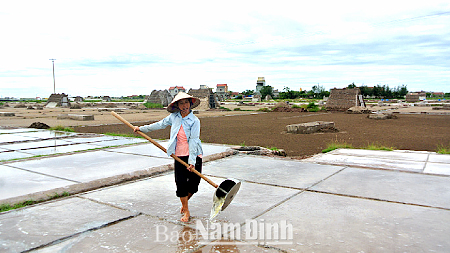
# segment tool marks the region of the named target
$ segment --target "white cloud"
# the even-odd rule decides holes
[[[163,89],[173,85],[183,85],[187,88],[198,88],[201,83],[214,87],[218,83],[228,83],[231,90],[240,91],[254,88],[258,76],[265,76],[268,84],[281,90],[285,85],[294,89],[311,87],[319,82],[327,88],[342,87],[352,82],[396,85],[407,84],[409,89],[448,90],[449,43],[450,31],[450,4],[446,1],[311,1],[307,2],[281,1],[272,2],[240,1],[217,2],[205,1],[134,1],[130,2],[116,1],[11,1],[0,4],[0,23],[9,25],[2,27],[2,40],[0,68],[0,96],[48,96],[53,89],[50,57],[55,59],[57,91],[77,95],[109,94],[113,95],[148,94],[154,89]]]

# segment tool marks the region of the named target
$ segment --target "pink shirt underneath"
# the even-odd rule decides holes
[[[180,157],[181,156],[189,156],[189,146],[185,132],[182,125],[181,125],[180,129],[177,135],[177,140],[175,152],[175,155]],[[197,156],[201,158],[202,158],[202,155]]]
[[[189,156],[189,146],[185,132],[182,125],[181,125],[180,129],[177,135],[177,140],[175,154],[177,156]]]

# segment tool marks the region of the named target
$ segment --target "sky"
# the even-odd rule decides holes
[[[30,98],[35,97],[48,98],[54,89],[52,62],[55,58],[55,91],[73,96],[114,96],[147,95],[154,90],[162,90],[174,86],[197,89],[203,84],[215,89],[217,84],[228,84],[229,90],[238,92],[255,89],[258,77],[265,77],[266,83],[281,92],[286,86],[293,90],[311,90],[312,86],[319,85],[326,89],[347,87],[351,83],[361,86],[387,85],[391,88],[406,85],[409,91],[437,91],[450,92],[450,1],[399,1],[395,0],[359,1],[244,1],[102,1],[98,0],[58,1],[16,1],[0,2],[0,97]]]

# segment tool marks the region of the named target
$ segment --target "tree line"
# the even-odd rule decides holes
[[[389,85],[377,85],[373,87],[369,87],[364,85],[357,87],[354,83],[347,85],[347,88],[360,88],[361,94],[365,97],[369,97],[389,99],[400,98],[404,98],[408,92],[407,86],[403,85],[392,88],[389,87]],[[330,91],[325,90],[325,88],[321,85],[314,85],[311,90],[307,91],[304,90],[300,91],[291,90],[289,87],[284,87],[283,91],[279,93],[279,99],[313,98],[321,99],[330,95]],[[274,96],[273,91],[273,87],[268,85],[263,87],[260,91],[262,98],[265,98],[268,94],[272,97]],[[253,95],[255,92],[252,90],[247,90],[241,93],[245,96]]]

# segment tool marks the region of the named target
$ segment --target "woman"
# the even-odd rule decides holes
[[[175,160],[175,180],[177,188],[176,195],[179,197],[182,204],[181,212],[183,215],[180,221],[185,222],[189,221],[190,215],[188,205],[188,201],[198,190],[198,186],[201,178],[191,171],[192,167],[201,172],[202,166],[202,156],[203,152],[201,142],[199,138],[200,134],[200,121],[193,113],[191,109],[196,107],[200,104],[200,100],[189,95],[183,92],[179,92],[168,106],[167,109],[171,114],[165,118],[157,122],[152,124],[134,128],[134,132],[138,131],[147,132],[165,128],[171,125],[170,138],[167,150],[168,155],[174,154],[190,165],[187,168]]]

